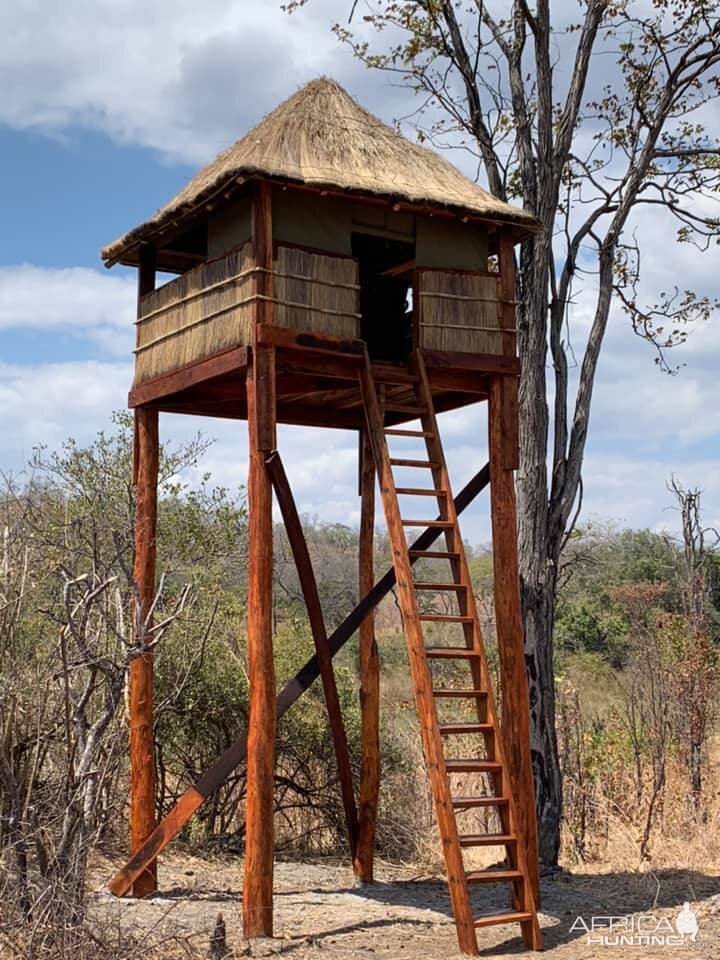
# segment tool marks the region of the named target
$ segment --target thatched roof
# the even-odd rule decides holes
[[[451,209],[459,213],[514,224],[519,237],[535,231],[539,226],[531,215],[498,199],[474,183],[434,151],[412,143],[362,108],[337,82],[322,77],[307,84],[270,113],[257,126],[198,173],[171,201],[155,213],[151,218],[101,250],[104,261],[112,263],[124,258],[141,242],[149,241],[170,222],[179,220],[238,176],[259,174],[301,184],[379,196],[391,200]]]

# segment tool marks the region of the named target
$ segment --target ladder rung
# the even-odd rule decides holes
[[[393,428],[386,428],[384,432],[388,436],[404,437],[423,438],[430,438],[434,437],[434,433],[430,431],[416,430]]]
[[[459,839],[460,845],[464,847],[479,846],[504,846],[515,845],[517,842],[517,838],[511,835],[499,834],[460,834]]]
[[[494,724],[486,722],[460,722],[458,723],[447,723],[439,725],[439,730],[441,735],[460,735],[476,733],[486,733],[494,731]]]
[[[426,468],[430,469],[438,467],[439,463],[436,461],[396,458],[390,458],[390,464],[393,466],[402,466],[409,467]]]
[[[491,773],[499,773],[502,769],[502,764],[496,761],[492,761],[485,759],[460,758],[450,759],[445,761],[446,769],[450,772],[468,772]]]
[[[468,883],[479,883],[512,882],[524,879],[521,871],[509,869],[498,869],[496,870],[488,870],[470,871],[466,873],[466,879]]]
[[[479,699],[487,697],[487,692],[477,689],[464,689],[442,688],[438,688],[431,691],[436,698],[458,698]]]
[[[412,557],[420,558],[421,557],[439,559],[455,559],[459,557],[459,553],[451,551],[416,550],[410,549],[408,554]]]
[[[474,924],[475,928],[483,928],[495,925],[514,923],[522,923],[533,919],[533,914],[520,911],[503,914],[493,915],[481,917],[474,920]]]
[[[467,589],[464,584],[448,583],[420,582],[416,581],[414,583],[416,590],[439,591],[445,590],[459,592],[464,591]]]
[[[426,656],[431,659],[473,659],[480,656],[479,651],[465,647],[430,647],[425,649]]]
[[[466,797],[460,796],[452,797],[452,805],[456,808],[470,808],[474,807],[507,806],[509,803],[509,797],[482,796]]]
[[[440,497],[447,498],[447,491],[431,488],[400,487],[396,487],[396,495],[421,496],[432,496],[438,498]]]
[[[423,614],[418,618],[422,621],[429,622],[468,623],[469,624],[473,623],[473,616],[455,615],[433,614]]]
[[[402,522],[403,526],[410,527],[418,527],[439,528],[448,529],[454,526],[453,521],[445,520],[431,520],[419,519],[415,520],[411,519],[403,519]]]

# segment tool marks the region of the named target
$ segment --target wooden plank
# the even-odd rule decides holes
[[[246,739],[241,735],[224,752],[220,757],[182,797],[165,817],[145,844],[110,880],[109,889],[117,896],[123,896],[149,863],[169,844],[202,803],[218,789],[229,775],[246,757]],[[329,653],[334,657],[359,628],[369,611],[375,608],[394,587],[396,580],[395,568],[390,568],[328,638]],[[320,675],[317,657],[313,655],[278,695],[276,713],[279,720]],[[489,464],[485,464],[454,499],[456,514],[461,514],[490,482]],[[437,529],[428,529],[419,536],[414,546],[417,551],[427,551],[441,534]],[[452,691],[447,695],[466,695],[459,691]],[[202,798],[196,807],[196,794]],[[410,554],[411,564],[418,560]]]
[[[508,766],[516,816],[516,832],[519,838],[518,852],[525,861],[535,904],[539,903],[539,881],[538,840],[530,743],[529,706],[520,601],[514,480],[512,470],[503,467],[504,439],[503,378],[493,378],[489,403],[489,447],[491,482],[491,511],[496,628],[503,697],[503,750]]]
[[[502,392],[501,411],[502,422],[501,429],[501,466],[506,470],[517,470],[519,466],[519,418],[518,395],[518,381],[513,378],[501,378],[499,390]]]
[[[489,390],[487,374],[466,370],[436,368],[427,371],[428,380],[431,387],[434,391],[443,390],[475,395],[470,398],[470,402],[476,402],[486,398]]]
[[[350,847],[351,858],[355,855],[358,833],[358,821],[348,746],[328,642],[326,628],[316,581],[305,537],[292,493],[279,453],[274,450],[265,463],[281,511],[307,610],[323,687],[336,759]]]
[[[306,332],[292,328],[263,325],[258,331],[258,343],[289,349],[308,349],[336,354],[340,353],[347,354],[361,360],[364,353],[364,342],[358,339],[337,337],[329,334],[320,334],[312,332]]]
[[[397,594],[402,616],[425,759],[435,804],[436,816],[443,847],[449,889],[460,949],[469,955],[477,955],[478,950],[471,907],[445,763],[443,746],[433,692],[432,676],[426,659],[423,632],[413,584],[410,560],[395,489],[391,461],[383,433],[383,423],[369,361],[366,361],[360,377],[369,436],[378,477],[394,565],[397,572]]]
[[[434,370],[439,368],[463,370],[487,374],[499,374],[511,376],[519,376],[521,368],[520,361],[516,356],[505,356],[498,354],[475,354],[452,351],[422,350],[428,377],[431,377]]]
[[[135,550],[133,571],[134,617],[134,643],[142,647],[147,640],[148,618],[155,595],[157,502],[157,483],[159,463],[158,412],[141,408],[135,412],[135,440],[137,455]],[[130,801],[130,828],[131,852],[135,854],[155,831],[155,787],[153,693],[153,653],[148,651],[132,659],[129,666],[128,699],[131,780]],[[133,893],[140,898],[157,890],[157,869],[155,861],[150,861],[143,872],[134,879]]]
[[[374,849],[380,786],[381,764],[379,735],[380,687],[380,664],[375,632],[374,611],[370,611],[359,627],[359,659],[361,726],[361,757],[359,803],[359,830],[354,866],[355,875],[361,882],[370,883],[374,880]],[[361,515],[359,535],[359,596],[363,597],[371,591],[374,581],[375,474],[372,452],[366,429],[359,433]]]
[[[319,375],[329,378],[350,381],[353,385],[357,385],[357,362],[354,356],[347,354],[333,353],[329,351],[315,351],[309,347],[287,348],[277,347],[278,365],[278,370],[284,373],[303,375]]]
[[[243,896],[243,926],[245,937],[271,936],[273,931],[274,779],[276,727],[275,678],[272,643],[272,497],[270,481],[265,465],[267,435],[274,430],[274,410],[268,408],[263,383],[258,384],[258,352],[254,351],[247,375],[247,398],[249,434],[247,652],[249,695],[245,850]],[[269,415],[272,421],[265,425],[265,436],[261,436],[261,418]],[[267,366],[261,365],[259,375],[267,375]]]
[[[139,384],[130,391],[128,404],[131,408],[159,401],[187,389],[225,375],[243,374],[248,364],[248,347],[235,347],[192,362],[176,370]]]

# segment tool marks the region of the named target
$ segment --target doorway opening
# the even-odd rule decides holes
[[[367,346],[370,359],[405,364],[413,347],[413,315],[411,297],[411,282],[415,253],[414,244],[371,234],[352,233],[352,254],[359,261],[361,335]]]

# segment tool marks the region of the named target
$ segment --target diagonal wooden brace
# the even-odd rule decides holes
[[[358,831],[358,819],[347,740],[329,647],[327,633],[315,576],[301,522],[287,477],[279,453],[275,449],[264,462],[280,507],[288,538],[295,562],[307,610],[322,682],[338,769],[340,785],[348,833],[351,859],[355,854]]]
[[[126,894],[134,881],[171,841],[206,800],[218,789],[233,770],[246,758],[246,739],[243,734],[235,740],[193,786],[186,791],[163,819],[145,843],[123,867],[113,876],[108,885],[111,892],[119,897]],[[390,568],[328,638],[329,656],[334,657],[356,631],[369,612],[390,592],[396,581],[394,569]],[[277,701],[277,718],[281,718],[320,675],[318,656],[314,655],[300,670],[279,694]],[[489,464],[486,464],[468,483],[454,499],[456,512],[460,514],[489,483]],[[413,544],[413,550],[427,550],[442,534],[442,528],[426,528]]]

